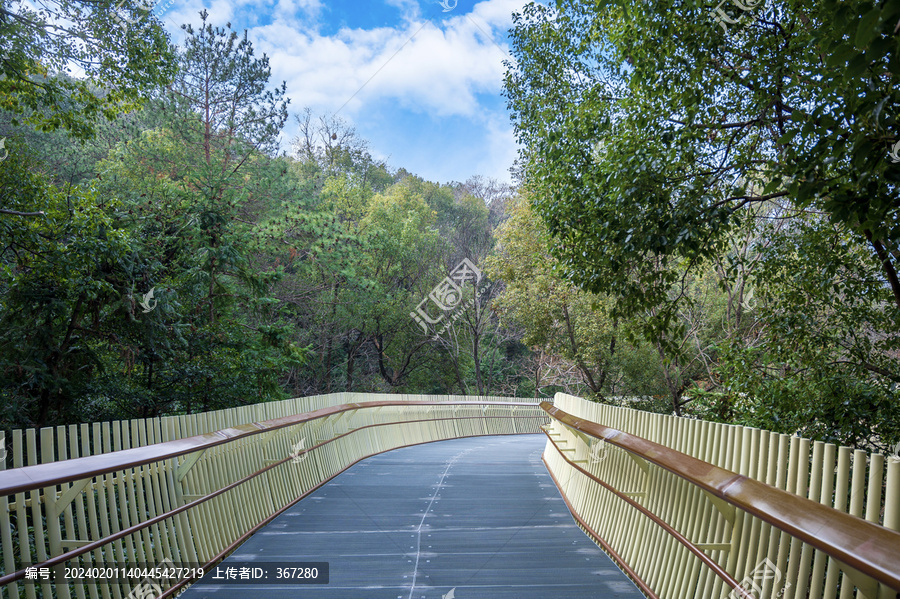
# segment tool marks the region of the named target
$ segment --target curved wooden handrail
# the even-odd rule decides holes
[[[620,554],[604,539],[579,515],[570,501],[562,491],[562,486],[547,463],[545,459],[541,459],[548,470],[550,476],[556,486],[560,491],[561,496],[572,516],[578,523],[607,553],[615,563],[635,584],[648,599],[660,599],[658,594],[649,587],[633,568],[631,568]]]
[[[25,490],[50,486],[64,482],[73,482],[190,453],[263,432],[275,430],[342,412],[357,409],[401,405],[427,405],[440,406],[453,405],[539,407],[535,404],[512,402],[473,402],[378,401],[339,405],[292,416],[239,426],[179,440],[105,454],[27,467],[18,470],[29,469],[37,475],[28,477],[31,481]],[[212,499],[294,458],[288,456],[202,497],[102,538],[48,559],[34,566],[53,567],[130,535]],[[301,453],[308,453],[357,431],[375,427],[411,423],[475,419],[530,419],[534,416],[481,415],[477,416],[458,416],[392,421],[364,425],[350,430],[312,446]],[[0,576],[0,587],[25,577],[26,569]],[[71,465],[76,462],[83,463],[90,460],[98,462],[89,466],[88,471],[72,473]],[[64,480],[59,481],[58,468],[52,468],[61,464],[69,464],[69,473]],[[2,476],[15,470],[0,472],[0,496],[23,491],[7,492]],[[191,449],[173,454],[183,441],[189,441],[188,445]],[[135,452],[146,450],[143,457],[134,462]],[[118,456],[114,459],[100,460],[113,457]]]
[[[900,591],[900,533],[706,462],[667,447],[628,433],[574,416],[543,401],[540,407],[553,418],[573,429],[616,446],[657,465],[746,512],[807,543],[834,558],[895,590]]]
[[[740,583],[728,574],[726,570],[713,560],[699,547],[670,525],[637,501],[607,483],[575,463],[563,454],[563,452],[545,429],[544,433],[556,449],[562,459],[581,473],[606,489],[639,511],[676,540],[693,554],[708,568],[733,589],[740,589]],[[605,540],[575,513],[573,507],[566,498],[567,505],[575,518],[588,530],[590,535],[602,543],[605,549],[609,547]],[[646,585],[629,566],[627,572],[636,582],[640,581],[641,589],[646,593]],[[622,559],[617,557],[617,562]],[[624,562],[620,562],[624,567]],[[561,491],[561,487],[557,484]]]
[[[368,402],[343,404],[290,416],[259,422],[254,422],[208,433],[131,449],[0,471],[0,496],[9,495],[85,479],[185,455],[258,434],[300,424],[351,410],[390,406],[426,405],[443,406],[458,405],[539,407],[534,403],[461,401],[436,402],[428,401],[374,401]]]

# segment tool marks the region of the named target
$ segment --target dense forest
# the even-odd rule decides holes
[[[117,3],[134,17],[123,36],[108,2],[58,3],[71,24],[64,30],[50,26],[51,16],[24,8],[2,24],[4,51],[0,87],[0,274],[0,429],[188,413],[291,397],[339,391],[549,397],[559,390],[636,408],[754,426],[884,451],[900,440],[900,226],[899,167],[886,158],[896,129],[898,41],[889,35],[900,9],[884,5],[850,41],[829,23],[846,21],[847,2],[784,13],[785,23],[807,17],[826,24],[815,30],[788,27],[778,39],[739,37],[685,15],[675,23],[652,18],[651,6],[629,14],[636,28],[622,31],[616,5],[600,11],[592,3],[532,4],[516,15],[505,91],[522,150],[511,185],[476,175],[463,182],[435,183],[380,160],[350,125],[333,115],[291,109],[284,85],[273,81],[267,56],[256,57],[248,35],[211,25],[204,11],[177,48],[137,3]],[[278,141],[289,118],[301,133],[285,147]],[[680,23],[695,35],[658,45]],[[748,61],[739,44],[761,44]],[[821,46],[840,59],[821,61]]]

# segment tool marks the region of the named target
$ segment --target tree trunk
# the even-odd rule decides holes
[[[666,364],[665,353],[661,343],[657,343],[657,347],[660,357],[667,389],[668,389],[672,400],[673,410],[676,416],[682,416],[680,399],[683,391],[673,378],[669,368]],[[674,367],[677,369],[677,362]]]
[[[346,381],[345,392],[352,392],[353,378],[353,374],[355,358],[355,351],[348,352],[347,362]]]
[[[897,308],[900,309],[900,280],[889,255],[884,246],[879,240],[873,239],[872,231],[866,230],[865,235],[875,251],[890,286]]]
[[[331,376],[332,344],[332,339],[331,335],[327,335],[323,349],[323,354],[322,358],[323,364],[323,371],[322,386],[325,392],[326,393],[330,393],[331,387]]]
[[[574,328],[572,324],[568,310],[567,305],[563,304],[563,311],[570,343],[570,347],[578,367],[582,374],[584,380],[594,394],[599,394],[600,389],[594,381],[592,373],[586,366],[581,359],[577,342],[574,336]]]
[[[473,357],[475,369],[476,385],[480,396],[484,396],[484,386],[482,378],[480,357],[479,352],[480,348],[479,337],[478,333],[473,331]]]

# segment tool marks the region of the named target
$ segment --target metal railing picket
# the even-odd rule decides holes
[[[884,456],[754,429],[647,413],[557,394],[553,405],[543,406],[554,422],[545,431],[549,439],[543,458],[584,529],[612,550],[656,596],[665,599],[743,597],[766,598],[895,599],[900,588],[900,461],[891,459],[886,466]],[[882,504],[882,484],[887,490]]]
[[[295,400],[251,410],[242,408],[230,412],[155,420],[13,432],[13,469],[0,470],[0,568],[0,598],[55,597],[123,598],[148,582],[113,570],[114,580],[77,576],[64,582],[28,579],[42,568],[90,567],[123,568],[158,566],[165,559],[182,567],[209,566],[267,521],[358,460],[405,445],[476,435],[537,433],[548,420],[536,402],[506,398],[479,398],[337,394],[313,398],[302,412],[290,412],[305,403]],[[169,597],[189,580],[154,581]],[[40,437],[41,460],[37,460],[37,433]]]

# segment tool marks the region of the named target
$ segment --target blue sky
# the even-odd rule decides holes
[[[386,161],[394,169],[402,167],[429,180],[440,182],[463,181],[476,174],[509,182],[509,169],[516,157],[516,145],[502,92],[503,61],[510,58],[508,36],[512,13],[523,8],[525,0],[413,0],[158,0],[155,11],[176,42],[182,40],[181,23],[198,24],[200,9],[207,8],[212,24],[223,27],[228,21],[241,35],[246,28],[258,56],[263,52],[270,57],[273,85],[286,81],[292,116],[308,105],[315,115],[337,115],[368,141],[372,155]],[[293,116],[283,135],[283,149],[290,151],[290,142],[298,132]]]

